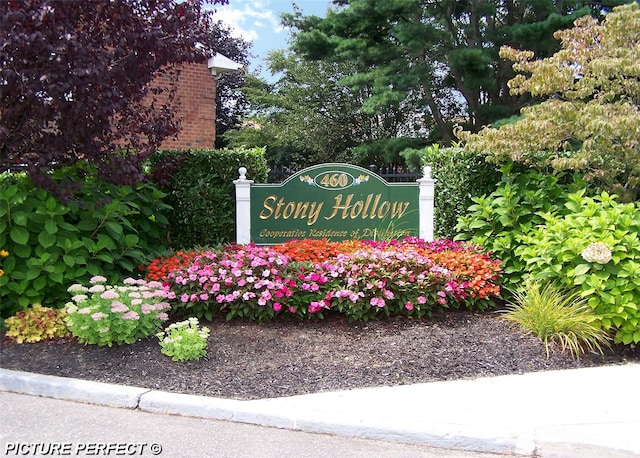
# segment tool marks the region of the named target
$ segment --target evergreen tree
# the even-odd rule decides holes
[[[326,17],[303,16],[298,12],[284,16],[287,25],[298,30],[292,45],[294,50],[311,59],[322,59],[340,62],[358,62],[359,72],[342,80],[352,88],[372,87],[371,97],[365,102],[364,109],[374,113],[389,105],[399,106],[409,97],[419,101],[412,109],[432,117],[446,144],[452,140],[451,125],[446,122],[458,112],[450,106],[464,110],[471,129],[477,129],[493,121],[516,113],[530,99],[509,93],[507,82],[515,75],[509,65],[497,55],[502,45],[534,50],[543,58],[558,50],[552,34],[557,30],[570,27],[576,18],[590,14],[599,14],[603,4],[577,0],[566,1],[540,0],[525,2],[489,0],[334,0],[335,9],[328,11]]]

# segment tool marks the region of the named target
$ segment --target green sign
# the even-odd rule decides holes
[[[293,239],[328,239],[334,241],[353,239],[387,239],[418,235],[419,228],[418,183],[388,183],[379,176],[364,168],[350,165],[329,163],[310,167],[298,172],[280,184],[256,184],[251,187],[251,241],[260,244],[274,244]]]

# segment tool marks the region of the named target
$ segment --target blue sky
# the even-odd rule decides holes
[[[269,74],[264,68],[263,60],[270,51],[287,48],[287,40],[289,36],[289,31],[280,25],[280,13],[294,11],[293,3],[301,10],[304,15],[311,15],[324,16],[330,3],[328,0],[229,0],[229,5],[221,6],[215,5],[216,12],[214,18],[221,20],[231,28],[233,36],[242,38],[254,44],[249,52],[257,57],[251,59],[249,71],[255,73],[261,65],[262,67],[261,77],[269,79]]]

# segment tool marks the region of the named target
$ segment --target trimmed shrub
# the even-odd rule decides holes
[[[471,198],[494,192],[501,176],[497,165],[486,162],[484,154],[469,152],[458,147],[439,149],[436,145],[420,150],[405,150],[401,154],[412,168],[417,168],[424,164],[432,167],[433,177],[438,180],[435,187],[434,232],[435,238],[453,238],[456,234],[456,226],[458,218],[466,213],[468,207],[473,203]]]
[[[257,149],[238,151],[224,150],[167,150],[159,152],[152,158],[152,175],[155,183],[168,194],[164,202],[174,207],[169,217],[169,235],[171,247],[175,249],[186,249],[198,246],[208,246],[235,241],[235,190],[233,181],[239,178],[238,170],[241,166],[247,168],[247,178],[259,182],[265,182],[268,172],[262,149]]]

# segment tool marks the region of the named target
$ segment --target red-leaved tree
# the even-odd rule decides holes
[[[56,188],[49,171],[84,160],[94,164],[102,177],[115,184],[132,184],[142,179],[141,164],[157,147],[163,139],[179,132],[179,121],[174,115],[172,80],[178,64],[204,61],[213,54],[210,36],[211,9],[204,4],[226,4],[229,0],[98,0],[71,2],[64,0],[3,0],[0,4],[0,164],[25,164],[29,174],[37,185],[63,196],[63,188]],[[158,76],[170,84],[149,85]]]

